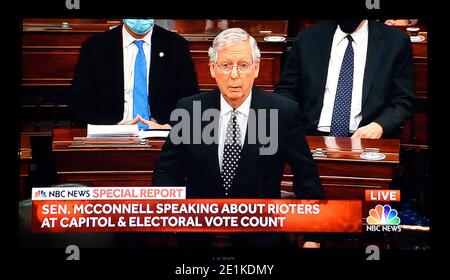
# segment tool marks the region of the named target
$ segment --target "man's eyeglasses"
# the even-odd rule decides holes
[[[239,73],[245,73],[249,72],[250,69],[253,64],[250,64],[245,62],[241,62],[240,64],[234,65],[226,63],[225,63],[220,64],[214,63],[220,70],[223,74],[229,74],[231,73],[233,68],[236,67]]]

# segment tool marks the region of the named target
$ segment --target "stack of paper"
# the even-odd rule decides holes
[[[87,131],[87,138],[111,138],[118,139],[127,138],[138,137],[139,135],[138,125],[94,125],[88,124]]]
[[[150,129],[152,130],[148,130],[144,131],[144,130],[139,131],[139,137],[140,139],[145,138],[166,138],[170,132],[170,130]]]

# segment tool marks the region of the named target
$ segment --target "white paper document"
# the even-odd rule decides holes
[[[123,138],[138,137],[139,130],[138,129],[138,125],[94,125],[88,124],[87,129],[87,138]]]
[[[139,138],[166,138],[170,132],[170,130],[148,130],[146,131],[143,130],[139,131]]]

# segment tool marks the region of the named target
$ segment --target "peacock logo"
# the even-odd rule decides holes
[[[42,190],[39,190],[34,193],[34,198],[42,198],[40,197],[44,198],[48,196],[47,195],[46,192]]]
[[[400,219],[398,216],[398,212],[394,209],[392,209],[390,205],[377,205],[377,206],[369,211],[369,215],[366,219],[367,223],[370,225],[399,225],[400,223]]]

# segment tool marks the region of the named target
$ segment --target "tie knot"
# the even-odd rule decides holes
[[[347,38],[349,42],[353,42],[354,41],[351,35],[347,35],[346,38]]]
[[[136,44],[139,50],[142,50],[144,41],[142,40],[136,40],[135,39],[134,44]]]

